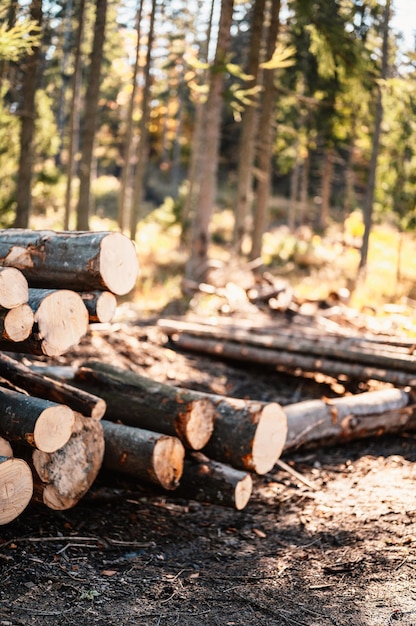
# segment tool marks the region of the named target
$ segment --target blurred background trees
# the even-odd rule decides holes
[[[369,233],[375,220],[388,219],[401,231],[414,230],[416,222],[416,49],[406,49],[392,25],[395,0],[216,0],[72,0],[0,0],[0,226],[32,227],[35,216],[50,215],[53,228],[88,229],[95,217],[106,218],[112,228],[120,228],[136,239],[138,226],[162,207],[163,218],[182,229],[181,242],[187,256],[187,278],[202,280],[208,267],[214,215],[225,208],[234,216],[229,239],[223,242],[235,256],[255,260],[262,257],[265,234],[273,224],[286,225],[290,234],[304,227],[322,234],[334,223],[342,224],[358,212],[362,217],[361,268],[366,266]]]

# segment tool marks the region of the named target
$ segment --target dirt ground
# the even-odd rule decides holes
[[[0,528],[0,626],[22,625],[173,626],[275,626],[416,626],[416,435],[409,433],[310,451],[300,451],[283,459],[313,484],[309,486],[276,466],[268,475],[254,478],[254,494],[242,512],[178,498],[172,493],[158,493],[143,485],[107,480],[100,476],[87,496],[74,508],[60,513],[31,504],[17,520]],[[159,381],[240,397],[286,403],[337,393],[330,380],[320,382],[174,351],[152,321],[139,323],[135,319],[110,326],[94,326],[78,348],[52,363],[77,365],[89,357],[128,367]]]

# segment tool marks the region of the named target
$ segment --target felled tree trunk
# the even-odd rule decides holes
[[[389,432],[395,432],[416,428],[416,417],[413,406],[408,406],[409,400],[409,393],[398,389],[391,388],[332,399],[320,400],[311,400],[285,406],[284,410],[287,416],[288,424],[288,434],[284,451],[289,452],[300,447],[310,447],[318,445],[331,445],[357,439],[380,435]]]
[[[104,436],[101,421],[95,420],[76,414],[71,436],[68,442],[58,450],[52,453],[47,453],[37,450],[33,452],[31,463],[36,473],[34,487],[34,498],[53,510],[66,510],[76,505],[88,491],[96,478],[101,467],[104,453]]]
[[[74,413],[69,407],[26,395],[9,389],[0,388],[0,435],[11,441],[21,441],[46,452],[53,452],[67,443],[71,435],[71,431],[74,424]]]
[[[185,450],[182,444],[178,438],[164,435],[142,429],[114,423],[103,420],[102,423],[104,431],[105,443],[104,468],[113,472],[117,472],[127,475],[134,480],[148,482],[158,485],[169,491],[177,488],[182,475]]]
[[[10,309],[0,308],[0,336],[3,341],[8,342],[21,342],[27,339],[30,335],[32,331],[34,322],[34,314],[31,308],[28,304],[22,304]]]
[[[138,260],[134,243],[121,233],[113,232],[69,231],[60,232],[48,231],[37,231],[22,229],[8,229],[0,231],[0,265],[17,268],[23,273],[31,287],[73,289],[77,291],[107,290],[119,295],[124,295],[131,291],[135,285],[138,274]]]
[[[27,303],[28,299],[28,284],[26,279],[22,273],[17,269],[13,267],[0,267],[0,307],[7,309],[11,309],[21,305]]]
[[[256,472],[258,474],[264,474],[271,470],[282,452],[287,437],[287,418],[279,404],[220,397],[215,395],[216,401],[216,414],[213,433],[207,445],[203,450],[208,457],[230,465],[238,469],[244,469]]]
[[[13,451],[12,447],[7,439],[0,437],[0,456],[7,457],[13,457]]]
[[[22,459],[0,456],[0,525],[6,524],[17,518],[27,506],[31,500],[33,492],[33,484],[32,473],[28,464]]]
[[[11,343],[0,340],[0,349],[6,351],[21,352],[38,355],[55,356],[61,355],[77,344],[87,332],[89,319],[87,310],[79,294],[73,291],[64,289],[53,290],[41,289],[29,289],[29,304],[34,314],[34,325],[32,333],[25,341]]]
[[[184,469],[176,495],[204,502],[217,504],[241,510],[248,504],[252,491],[252,479],[250,474],[236,469],[224,464],[209,459],[199,452],[185,459]]]
[[[95,419],[101,419],[105,412],[106,408],[105,400],[67,383],[59,381],[44,375],[39,371],[34,371],[18,361],[5,354],[0,353],[0,375],[5,379],[14,385],[19,387],[28,393],[34,396],[62,404],[68,405],[73,410],[80,413],[85,416],[90,416]]]
[[[117,306],[117,300],[114,294],[108,291],[98,291],[97,290],[90,292],[81,292],[80,295],[87,309],[89,317],[89,322],[95,322],[108,323],[113,319]]]
[[[208,441],[213,431],[214,407],[212,400],[199,393],[156,382],[133,372],[107,364],[94,361],[89,361],[79,368],[75,375],[74,383],[104,398],[107,404],[106,419],[120,421],[129,425],[178,437],[187,447],[197,450],[202,448]]]

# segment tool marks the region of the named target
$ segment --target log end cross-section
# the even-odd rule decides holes
[[[178,418],[176,424],[178,434],[181,439],[190,449],[197,450],[201,450],[208,442],[212,434],[214,426],[214,420],[215,408],[213,403],[210,399],[198,398],[186,403],[185,411],[179,411]]]
[[[29,466],[24,460],[16,458],[9,458],[0,456],[0,525],[6,524],[12,521],[18,517],[30,502],[33,492],[33,484],[32,473]]]
[[[287,418],[282,408],[276,403],[265,404],[261,411],[253,441],[252,448],[252,461],[253,467],[258,474],[264,474],[271,470],[282,453],[286,441],[287,433]]]
[[[55,406],[51,406],[43,410],[36,422],[33,434],[33,443],[36,448],[45,452],[50,453],[59,449],[67,443],[70,439],[75,420],[74,412],[67,406],[58,404]]]
[[[11,309],[26,303],[28,300],[28,284],[25,277],[21,271],[13,267],[0,267],[0,306],[7,309]]]
[[[117,295],[124,295],[130,292],[135,286],[139,271],[137,252],[134,243],[121,233],[114,232],[103,238],[101,242],[100,261],[100,273],[104,283],[109,291]]]
[[[12,309],[0,311],[0,318],[3,322],[3,338],[13,342],[20,342],[26,340],[30,335],[32,331],[34,322],[34,315],[32,310],[28,304],[22,304]]]

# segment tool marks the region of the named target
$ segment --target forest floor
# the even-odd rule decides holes
[[[0,528],[0,626],[42,625],[245,626],[407,626],[416,625],[416,433],[384,437],[288,455],[282,458],[305,477],[307,484],[276,466],[268,475],[254,477],[254,493],[246,508],[241,511],[176,498],[174,492],[159,493],[137,484],[109,483],[100,476],[89,493],[71,510],[56,512],[32,504],[13,522]],[[77,365],[90,357],[134,370],[156,380],[232,396],[287,403],[310,398],[335,395],[331,380],[304,378],[173,350],[154,319],[143,321],[132,315],[109,326],[97,325],[71,353],[55,360],[54,364]]]

